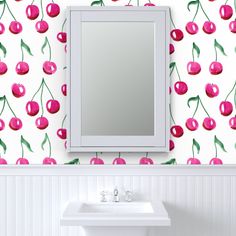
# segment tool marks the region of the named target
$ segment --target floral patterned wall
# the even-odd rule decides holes
[[[236,164],[236,77],[234,69],[236,58],[236,0],[177,0],[152,0],[68,0],[64,1],[54,0],[0,0],[0,156],[0,164],[148,164]],[[170,110],[171,118],[171,128],[170,153],[101,153],[71,154],[66,153],[65,105],[66,89],[65,81],[66,27],[65,9],[67,5],[89,5],[93,7],[114,6],[123,6],[130,7],[139,5],[149,7],[164,5],[171,7],[171,23],[172,29],[170,33],[172,41],[170,45],[171,60],[170,65],[171,87],[170,86],[171,102]]]

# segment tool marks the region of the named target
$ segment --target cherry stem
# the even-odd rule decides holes
[[[5,97],[6,96],[3,96],[4,100],[3,101],[3,105],[1,110],[0,115],[1,116],[4,110],[6,102]]]
[[[41,22],[43,20],[44,16],[43,5],[42,0],[40,0],[40,4],[42,15]]]
[[[22,61],[24,61],[24,53],[23,48],[21,43],[21,49]],[[22,39],[21,40],[22,42]]]
[[[235,11],[236,13],[236,0],[234,0],[234,5]]]
[[[198,109],[200,100],[199,97],[198,95],[198,97],[197,104],[194,112],[192,117],[193,119]]]
[[[7,98],[5,96],[5,100],[9,108],[14,116],[16,117],[16,116],[9,103]]]
[[[23,158],[24,156],[24,149],[22,140],[23,136],[21,134],[21,149],[22,153],[21,157]]]
[[[172,112],[170,104],[169,106],[170,116],[173,123],[176,124],[173,117]]]
[[[42,79],[42,81],[38,89],[33,96],[31,100],[32,102],[34,98],[40,90],[41,88],[44,84],[44,79]]]
[[[137,6],[139,6],[139,0],[137,0]]]
[[[179,80],[180,82],[181,80],[181,79],[178,69],[177,65],[175,63],[175,67]]]
[[[48,141],[49,147],[49,157],[51,157],[51,144],[48,134],[46,132],[45,136],[47,141]]]
[[[147,158],[149,153],[147,151],[145,157]]]
[[[42,117],[44,113],[43,102],[43,92],[44,86],[42,86],[40,98],[41,105],[42,111],[41,117]],[[44,85],[45,83],[42,84]],[[43,81],[44,82],[44,78]]]
[[[45,81],[44,79],[44,85],[45,85],[47,89],[50,94],[50,96],[51,96],[53,100],[55,100],[48,86]]]
[[[6,5],[9,12],[15,21],[16,21],[16,19],[10,9],[8,4],[7,4],[6,0],[3,1],[5,2],[4,5]]]
[[[192,47],[192,55],[193,63],[195,61],[194,52],[194,47]]]
[[[199,0],[199,4],[201,8],[202,11],[208,20],[209,22],[210,20],[208,16],[204,10],[202,5],[200,1],[201,0]]]
[[[132,0],[129,0],[128,4],[126,5],[130,5],[130,4]]]
[[[194,150],[194,143],[192,143],[192,149],[193,159],[195,157]]]
[[[98,158],[98,152],[96,152],[96,158]]]
[[[66,17],[62,25],[61,31],[64,32],[64,27],[67,21],[67,19]]]
[[[199,100],[201,105],[205,112],[208,116],[209,117],[210,117],[209,113],[208,113],[203,104],[200,97],[199,96]]]
[[[0,18],[1,19],[4,14],[6,6],[6,4],[4,3],[2,11]]]
[[[236,109],[236,91],[235,89],[234,98],[234,103]]]
[[[217,49],[215,45],[214,47],[215,51],[215,61],[217,61],[218,57],[217,53]]]
[[[121,157],[121,153],[119,151],[118,155],[119,159]]]
[[[217,155],[218,155],[216,142],[214,142],[215,150],[215,157],[217,157]]]
[[[49,61],[51,61],[51,47],[47,37],[47,35],[45,39],[49,49]]]
[[[104,0],[101,0],[101,6],[105,6],[104,2],[102,1]]]
[[[235,86],[236,88],[236,80],[233,87],[228,94],[225,99],[226,102],[229,96],[233,91],[235,89],[236,92]]]
[[[170,13],[170,17],[171,23],[176,30],[176,27],[173,20],[171,12],[171,10],[169,11]]]
[[[31,6],[33,4],[35,0],[34,0],[31,2]]]
[[[149,2],[150,4],[151,2],[152,1],[148,0]]]
[[[194,22],[199,10],[199,5],[200,7],[199,0],[198,2],[195,14],[193,18],[192,22]]]
[[[63,119],[61,127],[62,127],[63,129],[64,125],[67,115],[65,115]]]
[[[226,5],[229,0],[226,0],[225,5]]]

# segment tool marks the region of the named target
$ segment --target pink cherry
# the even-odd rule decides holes
[[[198,25],[194,22],[188,22],[186,25],[186,30],[189,34],[193,35],[197,33],[198,33]]]
[[[209,21],[206,21],[203,26],[203,30],[205,33],[210,34],[214,33],[216,30],[216,26],[213,22]]]
[[[38,117],[35,122],[37,128],[41,130],[46,129],[47,128],[49,123],[48,124],[48,119],[46,117],[40,116],[42,117]]]
[[[232,33],[236,33],[236,20],[232,21],[229,23],[229,28]]]
[[[218,96],[219,92],[219,88],[216,84],[212,84],[208,83],[207,85],[206,83],[205,90],[205,91],[208,97],[212,98]]]
[[[10,24],[9,29],[11,33],[16,34],[18,34],[23,31],[21,30],[23,29],[21,23],[17,21],[12,21]]]
[[[151,3],[148,3],[144,4],[144,6],[155,6],[155,4]]]
[[[187,68],[188,74],[192,75],[196,75],[200,73],[201,71],[201,67],[199,63],[197,62],[190,61],[189,63],[188,61]]]
[[[236,116],[231,118],[230,118],[229,122],[229,126],[233,129],[236,130]]]
[[[174,84],[174,88],[177,94],[181,95],[185,94],[188,90],[188,87],[186,83],[182,81],[179,81]]]
[[[8,162],[4,159],[0,157],[0,165],[6,165],[7,163]]]
[[[48,112],[52,114],[57,113],[60,109],[60,104],[57,100],[53,99],[51,99],[47,101],[46,106]]]
[[[67,85],[65,84],[64,83],[61,87],[61,91],[64,96],[67,96]]]
[[[16,131],[17,130],[21,129],[23,125],[21,120],[19,119],[20,118],[14,117],[10,119],[9,125],[11,129]]]
[[[46,165],[53,165],[57,164],[56,160],[54,158],[50,157],[45,157],[43,160],[43,164]]]
[[[0,22],[0,35],[4,33],[5,32],[5,28],[4,24]]]
[[[214,119],[210,117],[206,117],[203,122],[203,127],[207,130],[212,130],[216,127],[216,123]]]
[[[5,128],[5,124],[4,120],[0,119],[0,131],[1,131]]]
[[[170,43],[169,46],[169,54],[173,54],[175,50],[174,45]]]
[[[25,158],[22,157],[20,158],[16,161],[16,164],[21,165],[28,165],[29,163],[29,161]]]
[[[49,3],[46,7],[46,11],[48,15],[48,16],[53,17],[54,17],[58,16],[60,12],[60,8],[58,4],[54,3]]]
[[[139,162],[140,165],[153,165],[154,163],[152,159],[148,157],[142,157]]]
[[[192,118],[189,118],[187,119],[185,124],[187,128],[191,131],[193,131],[197,130],[199,125],[198,126],[198,121],[196,119]]]
[[[99,165],[104,164],[104,161],[100,158],[96,157],[92,157],[94,158],[91,158],[90,163],[92,165]]]
[[[15,97],[19,98],[25,95],[26,90],[25,89],[24,85],[20,84],[14,83],[11,88],[12,88],[12,93]]]
[[[26,107],[26,111],[28,115],[33,116],[37,115],[39,111],[39,104],[35,101],[29,101],[28,103],[27,101]]]
[[[222,160],[216,157],[211,159],[209,164],[212,165],[222,165],[223,164]]]
[[[183,32],[179,29],[173,29],[170,34],[171,38],[175,41],[181,41],[182,40],[184,36]]]
[[[169,151],[172,151],[175,147],[174,141],[173,140],[169,140]]]
[[[233,110],[233,106],[231,102],[227,101],[222,101],[220,104],[219,110],[220,108],[220,112],[223,116],[227,116],[231,114]]]
[[[175,125],[171,127],[170,131],[173,136],[178,138],[182,136],[184,133],[184,131],[182,127],[178,125]]]
[[[231,18],[233,14],[233,10],[231,6],[229,5],[222,5],[220,8],[219,12],[222,19],[227,20]]]
[[[67,41],[67,36],[66,32],[59,32],[57,35],[58,42],[59,41],[62,43],[66,43]]]
[[[122,157],[118,157],[114,159],[112,164],[115,165],[125,165],[126,163],[125,159],[121,158]]]
[[[55,63],[51,61],[45,61],[43,64],[43,70],[46,74],[50,75],[55,73],[57,69],[57,67]]]
[[[65,128],[61,128],[57,130],[57,136],[62,139],[66,139],[67,137],[67,130]]]
[[[48,29],[49,27],[47,22],[43,20],[39,21],[38,21],[35,26],[35,27],[37,31],[37,32],[41,33],[45,33]]]
[[[6,73],[8,69],[7,65],[3,62],[1,60],[0,62],[0,75],[2,75]]]
[[[15,69],[17,74],[22,75],[24,75],[28,73],[29,71],[29,67],[28,63],[24,62],[25,61],[22,61],[18,62]]]
[[[35,20],[39,15],[39,10],[38,6],[31,4],[32,5],[28,5],[26,8],[26,14],[27,18],[31,20]]]
[[[209,69],[210,73],[213,75],[217,75],[221,73],[222,73],[223,69],[223,67],[221,63],[216,61],[214,61],[210,64]]]
[[[201,163],[199,159],[192,157],[187,160],[187,164],[194,165],[200,165]]]

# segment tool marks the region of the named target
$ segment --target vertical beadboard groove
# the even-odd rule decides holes
[[[99,199],[99,193],[103,190],[111,191],[116,186],[118,187],[122,198],[125,190],[130,190],[134,192],[134,199],[139,200],[164,201],[166,207],[172,220],[172,227],[166,228],[152,229],[150,236],[162,235],[163,236],[181,236],[185,235],[200,236],[234,236],[236,231],[236,176],[178,176],[174,175],[168,176],[134,176],[130,175],[108,176],[86,176],[0,176],[0,236],[85,236],[79,227],[60,227],[59,223],[62,206],[64,207],[67,201],[78,199],[82,201],[90,201]]]

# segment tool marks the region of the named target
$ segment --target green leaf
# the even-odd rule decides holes
[[[1,0],[0,2],[0,6],[2,4],[5,4],[5,0]]]
[[[174,158],[169,160],[166,162],[160,164],[164,165],[170,165],[177,164],[176,159]]]
[[[32,150],[30,145],[28,141],[24,139],[22,135],[21,136],[21,143],[25,145],[30,152],[33,152],[33,150]]]
[[[198,46],[193,42],[193,50],[195,50],[195,53],[196,51],[198,58],[200,55],[200,50]]]
[[[48,43],[48,39],[49,38],[45,37],[44,43],[41,48],[41,51],[44,55],[44,50]]]
[[[97,5],[101,5],[102,7],[102,1],[100,0],[96,0],[98,1],[93,1],[91,4],[91,6]]]
[[[199,101],[199,95],[195,96],[197,97],[192,97],[188,99],[187,104],[190,109],[190,102],[197,101]]]
[[[4,55],[4,59],[6,57],[7,51],[3,44],[1,42],[0,44],[0,48],[2,51]]]
[[[33,55],[29,46],[21,39],[21,48],[24,48],[27,52],[29,55],[33,56]]]
[[[214,47],[219,49],[222,54],[226,56],[228,55],[226,54],[222,45],[218,43],[216,39],[214,41]]]
[[[198,142],[194,139],[193,140],[193,145],[197,150],[198,155],[200,151],[200,146]]]
[[[41,146],[42,150],[44,150],[44,146],[48,140],[48,136],[46,132],[45,135],[43,142],[42,141]]]
[[[187,6],[187,8],[190,12],[191,11],[190,8],[191,5],[198,5],[199,4],[199,0],[194,0],[196,1],[190,1]]]
[[[5,100],[6,96],[5,95],[1,97],[0,96],[0,101],[1,101]]]
[[[63,164],[70,164],[75,165],[76,164],[80,164],[79,159],[77,158],[73,160]]]
[[[3,139],[0,139],[0,146],[3,148],[4,152],[5,155],[7,148],[6,144],[1,140]]]
[[[214,139],[214,143],[220,146],[223,151],[226,152],[227,152],[225,149],[224,145],[216,136],[215,134]]]
[[[175,62],[171,62],[169,66],[170,69],[174,68],[176,64]]]

